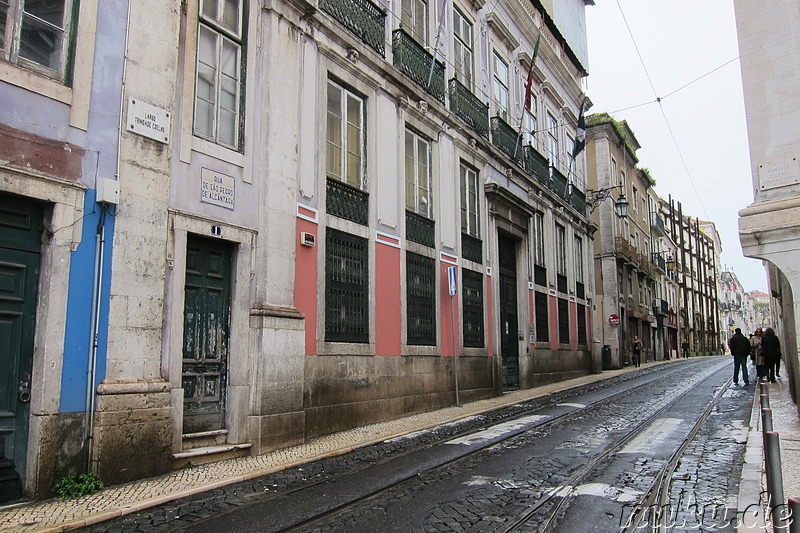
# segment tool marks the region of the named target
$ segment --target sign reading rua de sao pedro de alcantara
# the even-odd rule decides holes
[[[127,121],[127,131],[135,133],[162,143],[168,144],[170,139],[170,112],[165,109],[155,106],[135,98],[129,98],[128,104]]]
[[[200,198],[201,202],[209,203],[215,205],[233,210],[235,199],[235,178],[206,168],[201,168],[201,181]]]

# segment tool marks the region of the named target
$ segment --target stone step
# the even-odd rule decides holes
[[[247,443],[245,444],[225,444],[194,448],[181,452],[173,454],[172,469],[178,469],[188,466],[210,463],[233,458],[244,457],[249,455],[252,444]]]
[[[222,445],[226,443],[228,432],[229,431],[225,429],[183,434],[182,446],[182,450],[185,451],[196,448],[202,448],[211,446]]]

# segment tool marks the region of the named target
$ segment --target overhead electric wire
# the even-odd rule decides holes
[[[662,104],[663,99],[677,92],[719,69],[736,60],[738,57],[731,60],[670,93],[664,97],[659,97],[640,51],[619,0],[615,0],[625,24],[644,71],[660,109],[663,118],[684,169],[706,219],[712,222],[710,217],[699,193],[692,175]],[[728,259],[726,252],[722,249],[720,255]]]

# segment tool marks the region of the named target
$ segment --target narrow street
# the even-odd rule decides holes
[[[736,500],[754,388],[732,385],[730,357],[706,357],[652,367],[396,439],[170,503],[83,530],[88,531],[339,531],[629,531],[657,523],[674,532],[702,527],[735,532]]]

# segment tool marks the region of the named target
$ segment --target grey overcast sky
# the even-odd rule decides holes
[[[590,113],[607,112],[619,120],[627,120],[642,147],[638,152],[639,166],[648,168],[656,182],[655,191],[665,200],[670,195],[682,204],[684,214],[714,222],[723,240],[722,269],[734,271],[746,290],[767,290],[766,276],[761,261],[743,256],[738,236],[738,211],[753,202],[753,196],[733,2],[729,0],[596,0],[596,5],[586,7],[589,50],[587,93],[593,103]]]

